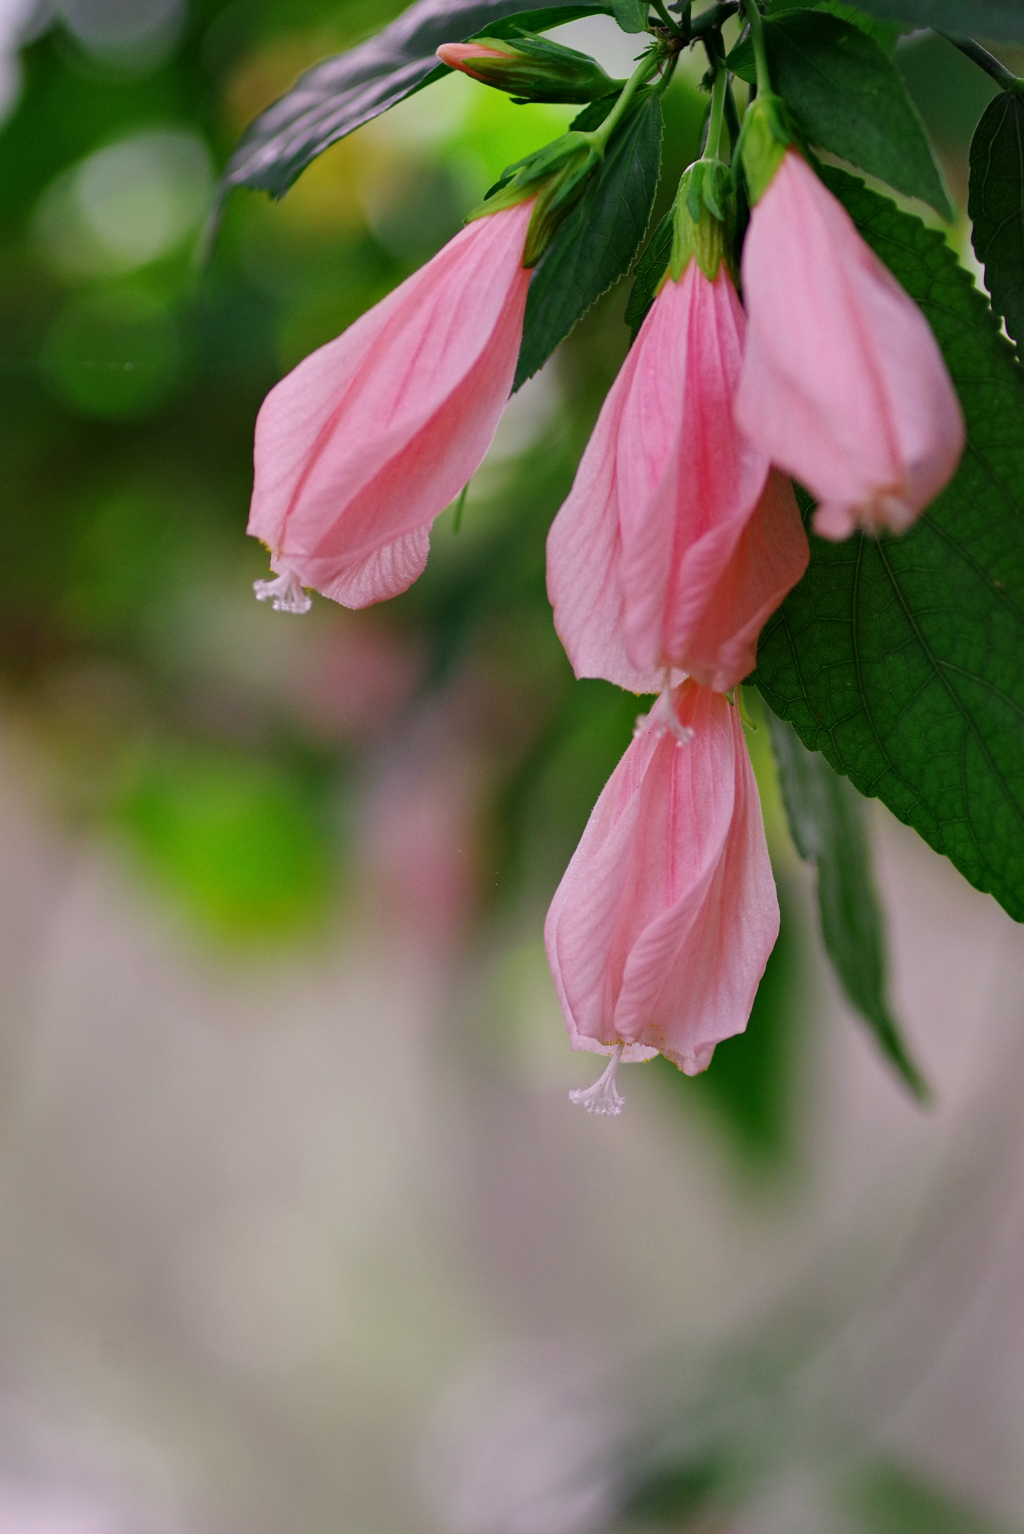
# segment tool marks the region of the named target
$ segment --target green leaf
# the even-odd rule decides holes
[[[910,27],[931,27],[961,35],[967,35],[999,41],[1024,41],[1024,9],[1019,0],[860,0],[861,8],[885,20],[898,20]]]
[[[614,135],[599,170],[591,177],[584,195],[560,225],[532,277],[527,300],[523,337],[514,385],[515,390],[538,370],[597,299],[627,271],[647,230],[659,178],[663,121],[660,94],[651,91],[638,95],[637,104]]]
[[[815,864],[822,938],[846,997],[870,1026],[881,1048],[919,1100],[927,1096],[926,1088],[907,1052],[887,1000],[884,922],[874,891],[864,801],[846,779],[836,774],[820,754],[806,750],[790,726],[771,713],[767,715],[781,791],[793,840],[802,859]]]
[[[832,152],[906,194],[920,198],[950,220],[953,212],[921,120],[899,73],[883,48],[859,27],[830,14],[814,11],[794,11],[766,19],[764,30],[773,85],[785,99],[797,127],[810,143]],[[749,39],[729,53],[728,68],[751,83],[757,78]]]
[[[891,55],[901,33],[909,29],[897,22],[884,22],[868,15],[862,10],[838,0],[798,0],[773,0],[768,9],[773,17],[795,9],[811,9],[827,12],[853,24],[870,34]]]
[[[959,393],[969,439],[959,470],[951,483],[903,539],[855,537],[839,545],[813,537],[810,570],[766,626],[759,648],[756,681],[768,704],[862,793],[878,797],[981,890],[992,893],[1015,920],[1024,920],[1024,378],[986,303],[941,236],[844,172],[825,167],[823,178],[848,209],[861,233],[927,315]]]
[[[325,60],[303,74],[291,89],[252,122],[231,158],[222,179],[222,194],[241,184],[281,198],[301,172],[332,144],[428,84],[451,72],[436,59],[436,48],[445,42],[464,41],[481,34],[503,36],[507,25],[537,32],[586,16],[611,13],[611,0],[555,0],[540,11],[528,0],[418,0],[382,31],[344,54]]]
[[[649,7],[645,0],[612,0],[612,12],[620,28],[628,33],[638,33],[647,31]]]
[[[973,223],[973,244],[976,255],[985,267],[985,278],[994,311],[1004,319],[1007,331],[1019,343],[1024,342],[1024,97],[1008,91],[995,97],[983,114],[971,143],[969,213]]]
[[[670,208],[659,223],[635,268],[633,285],[625,312],[625,323],[631,327],[631,343],[635,339],[652,304],[659,284],[667,268],[671,255],[674,231],[674,208]]]
[[[884,22],[868,15],[856,7],[843,3],[839,0],[818,0],[818,4],[813,8],[836,16],[868,32],[891,57],[901,33],[908,29],[897,22]]]

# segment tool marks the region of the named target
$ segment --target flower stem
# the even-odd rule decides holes
[[[745,10],[750,26],[751,38],[756,64],[758,94],[764,96],[772,95],[772,88],[765,41],[763,20],[756,0],[744,0]]]
[[[624,87],[609,115],[599,127],[586,135],[595,148],[603,151],[608,141],[627,111],[636,92],[649,76],[662,50],[660,46],[655,46],[646,51]]]
[[[728,77],[725,69],[720,67],[715,76],[712,93],[712,99],[708,135],[702,159],[706,161],[714,161],[720,159],[720,148],[724,115],[726,89]]]
[[[682,36],[683,28],[671,17],[666,8],[664,0],[651,0],[651,4],[667,29],[677,36]]]
[[[937,32],[992,77],[1003,89],[1018,94],[1024,94],[1024,81],[1005,66],[992,54],[973,39],[955,36],[944,32]]]
[[[690,37],[695,38],[701,36],[708,31],[719,26],[726,20],[737,13],[740,8],[741,0],[723,0],[691,20],[689,31]]]

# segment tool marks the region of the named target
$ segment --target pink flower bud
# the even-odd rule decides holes
[[[759,629],[807,568],[808,546],[790,482],[769,471],[769,458],[740,435],[733,423],[733,402],[741,367],[745,318],[724,261],[711,281],[693,258],[678,280],[665,282],[605,402],[571,492],[552,526],[548,541],[548,589],[557,628],[577,676],[600,676],[638,692],[658,691],[668,670],[682,670],[716,691],[728,691],[754,668]]]
[[[476,42],[443,44],[437,50],[437,57],[450,68],[459,70],[485,83],[491,83],[487,75],[477,71],[473,66],[475,60],[489,61],[500,66],[509,63],[509,55],[502,50]]]
[[[966,438],[960,406],[934,336],[921,311],[862,239],[846,211],[799,154],[789,149],[753,211],[742,260],[744,299],[750,319],[736,410],[738,424],[774,463],[803,483],[819,502],[814,529],[823,536],[842,540],[856,529],[904,531],[954,475]]]
[[[552,903],[544,930],[548,957],[573,1047],[637,1061],[660,1052],[691,1076],[707,1068],[716,1042],[745,1030],[756,991],[779,930],[779,907],[765,840],[759,800],[737,709],[722,696],[688,681],[656,704],[603,791]],[[595,1111],[618,1112],[615,1095],[603,1080],[600,1098],[576,1094]]]
[[[436,54],[444,64],[467,74],[480,82],[505,91],[522,101],[587,102],[609,94],[626,82],[612,80],[591,57],[527,32],[520,34],[513,40],[480,39],[471,42],[442,44]]]
[[[254,489],[248,531],[269,546],[277,581],[257,582],[257,595],[288,611],[309,606],[300,588],[310,587],[349,607],[360,608],[402,592],[422,573],[428,554],[430,525],[475,473],[491,441],[510,392],[519,351],[529,275],[522,262],[532,200],[472,221],[436,256],[337,338],[310,355],[273,388],[262,405],[256,424]]]

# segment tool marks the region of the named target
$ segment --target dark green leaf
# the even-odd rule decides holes
[[[528,294],[523,338],[514,385],[516,389],[539,369],[597,299],[628,270],[647,229],[659,177],[663,123],[660,95],[652,90],[640,96],[636,106],[612,138],[599,171],[591,179],[582,198],[562,222],[533,274]]]
[[[809,572],[766,626],[759,648],[757,682],[768,704],[864,794],[877,796],[980,889],[992,893],[1015,919],[1024,920],[1024,378],[983,297],[939,234],[843,172],[826,167],[824,179],[848,209],[862,234],[926,313],[960,394],[969,442],[957,475],[905,538],[855,538],[838,545],[813,537]]]
[[[795,9],[825,11],[851,23],[870,33],[890,55],[901,33],[909,29],[897,22],[884,22],[851,5],[842,3],[842,0],[817,0],[816,4],[808,0],[773,0],[768,9],[773,16]]]
[[[859,27],[830,14],[814,11],[793,11],[766,20],[764,29],[773,84],[788,105],[798,128],[809,142],[836,154],[906,194],[920,198],[951,219],[952,210],[921,121],[895,65],[882,47]],[[749,38],[730,53],[727,64],[737,75],[751,82],[757,77]]]
[[[343,54],[326,60],[304,73],[293,87],[251,124],[229,162],[222,183],[224,191],[241,184],[281,197],[304,169],[330,145],[449,71],[436,58],[436,48],[445,42],[464,41],[485,31],[499,37],[508,23],[537,32],[589,15],[611,12],[611,0],[585,0],[550,4],[540,11],[530,0],[419,0],[383,31]]]
[[[882,1049],[918,1098],[926,1096],[924,1085],[907,1052],[887,1001],[885,942],[883,920],[873,886],[864,801],[847,780],[834,772],[819,752],[808,752],[790,726],[769,712],[769,726],[782,795],[793,840],[802,858],[815,865],[822,936],[828,953],[847,998],[867,1022]]]
[[[647,31],[649,7],[645,0],[612,0],[612,11],[620,28],[628,33],[638,33]]]
[[[659,284],[667,268],[671,254],[674,229],[674,209],[670,209],[659,223],[635,269],[633,285],[625,313],[625,322],[631,329],[631,341],[635,339],[652,304]]]
[[[971,145],[969,211],[973,224],[973,243],[977,257],[983,264],[993,309],[1004,319],[1007,331],[1019,343],[1024,342],[1024,98],[1010,91],[997,96],[989,105],[979,123]]]
[[[1024,7],[1019,0],[861,0],[861,8],[885,20],[898,20],[912,27],[932,27],[957,34],[1006,41],[1024,41]]]
[[[827,12],[853,24],[868,32],[891,57],[899,37],[907,29],[898,22],[884,22],[867,14],[856,7],[843,3],[839,0],[820,0],[814,9]]]

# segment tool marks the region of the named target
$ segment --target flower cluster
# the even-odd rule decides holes
[[[617,1064],[662,1053],[690,1075],[707,1068],[716,1042],[744,1030],[780,921],[756,788],[734,691],[754,667],[759,630],[805,571],[810,552],[791,476],[817,501],[814,530],[825,538],[905,530],[954,473],[965,439],[958,401],[925,317],[871,251],[786,129],[782,103],[763,93],[750,108],[731,171],[719,160],[725,76],[717,73],[706,156],[685,175],[675,204],[670,265],[602,411],[547,543],[548,588],[556,627],[576,673],[659,697],[602,793],[550,909],[544,937],[572,1046],[611,1056],[605,1076],[575,1098],[592,1111],[618,1113]],[[269,545],[275,579],[257,583],[257,596],[288,612],[307,608],[306,586],[356,608],[404,591],[425,568],[431,523],[468,481],[485,455],[514,381],[531,268],[593,168],[633,86],[632,81],[598,133],[570,133],[522,167],[441,253],[332,343],[310,356],[270,393],[257,419],[255,488],[249,530]],[[542,54],[486,43],[441,49],[445,61],[483,79],[505,70],[517,91],[533,78]],[[733,256],[731,185],[741,159],[753,207],[741,257],[742,301]],[[601,88],[573,58],[554,60],[583,100]]]

